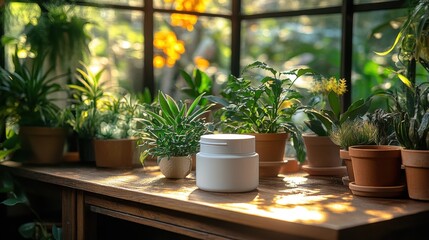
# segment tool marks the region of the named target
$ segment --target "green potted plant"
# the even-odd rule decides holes
[[[192,168],[192,160],[191,155],[197,153],[199,149],[199,141],[201,136],[210,132],[208,123],[203,119],[200,116],[207,112],[211,105],[201,106],[198,105],[203,95],[198,96],[189,106],[182,101],[177,102],[172,97],[159,91],[158,96],[159,108],[154,110],[148,109],[145,112],[148,116],[140,120],[143,126],[139,134],[139,144],[150,146],[143,152],[141,160],[143,164],[144,159],[149,155],[158,158],[158,164],[162,173],[167,178],[185,178],[190,172]]]
[[[304,166],[305,170],[311,171],[315,174],[340,175],[345,173],[339,153],[339,147],[333,143],[329,136],[333,129],[340,129],[342,124],[347,121],[351,121],[367,113],[371,103],[371,98],[365,99],[360,99],[351,104],[346,111],[342,112],[341,107],[341,96],[347,91],[346,86],[345,79],[339,79],[332,77],[328,78],[316,78],[312,87],[312,92],[316,95],[310,100],[308,105],[301,107],[308,117],[308,120],[304,121],[310,132],[302,135],[306,146],[308,165]]]
[[[77,84],[68,84],[72,97],[72,103],[68,106],[69,113],[67,121],[77,135],[78,148],[80,160],[82,162],[91,163],[95,163],[93,144],[93,138],[95,137],[97,129],[100,123],[100,120],[98,112],[101,108],[105,107],[105,103],[108,102],[108,95],[106,91],[107,87],[107,82],[101,79],[104,69],[102,69],[94,73],[90,71],[87,65],[81,63],[82,67],[76,69],[77,73],[76,74]]]
[[[94,140],[94,151],[96,166],[100,167],[119,168],[131,168],[139,165],[139,153],[137,145],[137,139],[135,136],[137,132],[137,118],[143,118],[143,108],[136,98],[130,94],[125,95],[114,99],[108,103],[105,110],[99,112],[100,123],[96,129],[96,132]]]
[[[354,182],[354,176],[352,164],[351,159],[349,155],[348,148],[355,145],[373,145],[376,143],[377,133],[377,129],[373,123],[359,118],[358,118],[353,120],[344,122],[342,125],[337,128],[332,129],[329,136],[333,143],[340,147],[340,157],[345,164],[347,170],[347,174],[348,178],[346,179],[343,178],[343,182],[348,186],[348,182]]]
[[[408,192],[409,197],[418,200],[429,200],[429,146],[429,102],[427,98],[429,92],[428,81],[419,85],[415,86],[412,90],[414,102],[414,106],[412,110],[407,108],[405,104],[400,104],[398,96],[396,103],[395,129],[397,139],[403,148],[401,149],[402,163],[405,168],[406,179]]]
[[[241,77],[230,76],[224,87],[220,97],[212,96],[209,99],[220,104],[225,107],[219,110],[220,120],[218,127],[220,132],[231,133],[245,133],[255,135],[256,143],[256,151],[259,155],[260,163],[260,176],[276,176],[283,164],[285,164],[284,158],[286,145],[286,141],[291,137],[299,162],[305,161],[305,152],[300,131],[295,124],[292,119],[298,108],[301,96],[299,92],[293,88],[295,81],[303,75],[312,73],[311,69],[297,69],[289,71],[279,71],[260,61],[256,61],[248,65],[243,69]],[[254,74],[255,70],[260,72]]]
[[[50,77],[50,73],[53,68],[45,69],[43,66],[46,54],[39,54],[28,63],[29,59],[22,60],[18,58],[17,50],[13,56],[14,71],[9,71],[5,69],[0,69],[1,73],[1,78],[7,78],[2,80],[2,92],[6,93],[8,99],[6,102],[9,108],[8,118],[16,121],[19,129],[19,134],[21,141],[21,153],[30,154],[27,160],[33,163],[50,164],[62,161],[64,145],[67,132],[65,125],[65,113],[56,103],[55,94],[64,90],[55,81],[64,75]]]

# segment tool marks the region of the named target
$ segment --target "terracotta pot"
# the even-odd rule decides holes
[[[418,200],[429,200],[429,150],[413,150],[401,149],[402,158],[402,162],[405,168],[405,172],[408,191],[408,194],[410,198]]]
[[[260,168],[259,169],[259,177],[273,177],[277,176],[282,166],[288,162],[284,160],[285,156],[286,144],[289,134],[287,133],[254,133],[249,135],[255,136],[255,150],[259,155]]]
[[[340,157],[343,161],[347,171],[348,177],[350,182],[354,182],[355,180],[354,176],[352,163],[351,158],[349,154],[349,151],[341,149],[340,152]]]
[[[192,166],[192,158],[190,155],[186,156],[170,157],[171,158],[165,157],[161,158],[158,164],[160,168],[161,173],[167,178],[174,178],[172,179],[184,178],[191,172]]]
[[[304,134],[303,137],[306,149],[308,166],[313,168],[316,167],[324,167],[322,168],[331,167],[338,167],[342,166],[342,161],[339,154],[339,150],[340,150],[339,146],[335,145],[332,141],[328,136],[319,136],[311,134]]]
[[[351,158],[355,182],[356,185],[361,186],[374,186],[378,187],[387,186],[397,186],[401,184],[401,147],[397,146],[375,145],[360,146],[353,146],[349,147],[349,154]]]
[[[92,164],[95,163],[94,148],[93,143],[93,139],[91,138],[78,138],[78,148],[79,158],[82,163],[88,163]]]
[[[286,142],[289,136],[289,133],[254,133],[249,135],[255,136],[255,149],[259,156],[259,161],[264,162],[284,161]]]
[[[108,139],[104,140],[98,139],[94,139],[93,143],[94,145],[94,153],[96,165],[97,167],[120,168],[126,168],[141,167],[141,164],[139,160],[139,152],[136,139]]]
[[[22,126],[19,131],[19,135],[21,139],[21,144],[23,151],[27,151],[29,153],[29,157],[28,162],[35,164],[55,164],[59,163],[63,161],[64,149],[67,133],[66,129],[62,128],[40,127],[30,127]]]

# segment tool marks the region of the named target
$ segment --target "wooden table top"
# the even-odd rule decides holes
[[[0,169],[6,169],[16,175],[37,180],[126,200],[179,211],[190,212],[197,215],[243,224],[250,226],[310,237],[316,237],[330,239],[336,239],[342,231],[347,231],[358,227],[385,222],[390,224],[389,220],[393,220],[422,213],[429,213],[429,203],[425,202],[412,200],[405,197],[397,199],[359,197],[352,194],[339,178],[331,177],[314,177],[302,172],[284,175],[273,178],[261,178],[259,187],[254,191],[243,193],[219,193],[209,192],[198,189],[196,185],[194,172],[185,179],[173,180],[164,178],[156,166],[126,170],[106,169],[72,163],[59,166],[29,166],[9,161],[0,164]]]

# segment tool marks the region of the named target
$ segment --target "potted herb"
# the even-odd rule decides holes
[[[88,66],[82,63],[82,67],[77,69],[76,78],[78,82],[75,84],[69,84],[68,87],[70,88],[73,100],[68,109],[70,113],[67,122],[72,128],[77,135],[78,140],[78,148],[80,159],[80,161],[84,162],[95,163],[93,144],[93,138],[95,137],[97,129],[100,123],[100,119],[97,112],[108,100],[107,92],[105,91],[107,82],[101,79],[104,69],[102,69],[94,73],[89,70]]]
[[[56,103],[55,94],[63,91],[58,83],[54,82],[63,76],[58,76],[50,77],[50,73],[53,68],[45,69],[43,66],[46,54],[42,54],[38,55],[28,63],[29,59],[19,60],[17,50],[13,56],[14,71],[9,71],[5,69],[0,69],[2,81],[2,93],[6,93],[8,99],[6,102],[10,111],[8,115],[9,119],[15,119],[19,129],[19,134],[21,141],[21,152],[30,156],[25,156],[27,160],[33,163],[48,164],[57,163],[62,161],[64,145],[67,133],[65,126],[65,114]]]
[[[108,103],[105,110],[98,113],[99,115],[100,123],[96,130],[96,134],[94,140],[94,150],[96,166],[100,167],[121,168],[131,168],[139,165],[139,152],[137,146],[137,138],[135,137],[137,129],[137,118],[143,118],[143,109],[141,104],[137,101],[135,97],[129,94],[127,94],[120,98],[116,98]]]
[[[158,98],[159,109],[155,110],[146,109],[147,118],[140,119],[143,126],[139,134],[139,140],[140,144],[150,146],[144,152],[141,159],[143,164],[144,159],[149,155],[158,158],[158,164],[162,173],[167,178],[185,178],[190,172],[192,168],[192,160],[191,155],[196,154],[199,149],[199,141],[201,136],[210,132],[207,123],[200,116],[209,110],[212,105],[200,106],[198,105],[202,98],[203,94],[197,97],[189,106],[182,101],[177,102],[172,97],[159,91]]]
[[[321,171],[326,168],[337,169],[333,175],[339,175],[343,174],[343,168],[341,159],[339,155],[339,147],[333,143],[329,136],[333,129],[340,129],[342,124],[347,121],[351,121],[364,114],[368,111],[371,102],[371,98],[365,99],[360,99],[350,105],[346,111],[342,113],[341,106],[341,97],[346,91],[346,84],[345,79],[339,79],[332,77],[328,78],[316,78],[312,87],[312,91],[315,95],[309,102],[307,106],[301,107],[309,118],[304,123],[311,132],[303,134],[304,141],[306,146],[308,165],[307,167],[317,173],[318,169]],[[333,171],[326,171],[328,175]]]
[[[221,97],[210,97],[211,100],[225,106],[220,111],[220,122],[218,127],[220,132],[231,133],[243,133],[256,135],[256,151],[259,155],[260,163],[260,176],[276,176],[283,164],[285,164],[284,158],[286,145],[286,141],[291,137],[299,161],[303,162],[305,158],[305,153],[300,131],[296,126],[292,119],[300,103],[301,94],[293,88],[295,81],[300,77],[306,74],[310,74],[312,70],[306,69],[297,69],[289,71],[279,71],[260,61],[256,61],[248,65],[243,69],[241,78],[230,75],[226,85],[221,93]]]

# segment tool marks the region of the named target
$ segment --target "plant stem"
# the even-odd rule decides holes
[[[416,78],[416,59],[413,57],[408,64],[407,69],[407,77],[411,83],[412,84],[412,88],[414,88],[416,83],[415,84]],[[405,89],[406,99],[407,110],[408,109],[410,110],[408,111],[413,111],[414,109],[415,102],[414,95],[411,89],[404,85],[403,84],[403,88]],[[411,116],[415,115],[412,113],[414,112],[409,112],[410,116]]]

